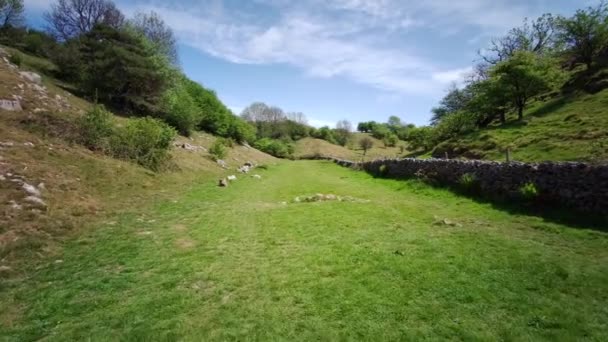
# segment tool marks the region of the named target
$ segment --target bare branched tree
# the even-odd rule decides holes
[[[479,55],[484,62],[490,65],[495,65],[510,58],[518,51],[522,51],[533,52],[539,54],[544,54],[555,48],[556,40],[556,19],[550,14],[546,14],[532,21],[525,19],[524,24],[520,27],[515,28],[509,31],[506,36],[492,40],[489,48],[483,51],[479,51]]]
[[[134,28],[139,31],[154,44],[160,53],[165,56],[174,64],[179,64],[179,60],[177,48],[177,41],[173,31],[163,20],[158,13],[152,11],[148,13],[137,13],[134,18],[130,21]]]
[[[63,40],[68,40],[86,33],[93,29],[96,24],[103,24],[115,28],[121,27],[124,23],[125,19],[123,15],[112,1],[108,0],[57,0],[57,2],[51,5],[51,10],[45,13],[44,17],[48,24],[48,31],[57,38]]]
[[[0,0],[0,27],[16,26],[20,26],[23,22],[23,18],[24,6],[23,0]]]

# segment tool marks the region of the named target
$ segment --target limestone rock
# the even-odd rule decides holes
[[[42,78],[39,74],[32,72],[22,71],[24,72],[20,72],[21,77],[29,81],[38,85],[42,85]]]
[[[12,111],[21,111],[23,110],[21,104],[19,100],[8,100],[0,99],[0,108],[1,110]]]

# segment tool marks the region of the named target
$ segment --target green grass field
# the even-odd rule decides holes
[[[608,335],[608,234],[597,231],[565,226],[535,217],[510,213],[412,181],[382,180],[323,161],[283,162],[266,170],[256,170],[263,179],[241,178],[228,188],[219,188],[208,179],[193,183],[177,199],[159,199],[149,206],[130,208],[117,216],[109,215],[68,240],[62,254],[41,264],[28,265],[27,277],[0,281],[0,339],[17,341],[38,340],[298,340],[587,340],[604,341]],[[317,193],[351,196],[363,201],[339,202],[293,203],[294,198]],[[451,225],[436,223],[447,220]]]

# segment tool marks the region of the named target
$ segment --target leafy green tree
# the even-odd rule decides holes
[[[372,136],[377,139],[382,140],[388,135],[392,132],[391,131],[386,124],[378,124],[373,127],[373,128],[371,132]]]
[[[186,80],[181,78],[176,84],[176,85],[167,90],[162,99],[161,103],[164,121],[177,129],[179,133],[185,136],[189,136],[199,123],[201,119],[200,111],[193,98],[187,89]]]
[[[558,20],[558,26],[560,30],[560,37],[566,45],[568,51],[577,62],[584,63],[589,69],[602,50],[606,48],[608,44],[608,6],[603,2],[596,7],[590,7],[585,10],[578,10],[572,17],[568,18],[560,17]]]
[[[460,89],[454,84],[452,84],[447,93],[440,102],[439,106],[432,109],[433,114],[431,120],[431,125],[437,125],[444,117],[448,115],[459,111],[465,109],[467,105],[470,101],[473,95],[469,87],[465,87],[464,89]]]
[[[16,27],[22,25],[24,21],[24,16],[23,18],[24,10],[24,0],[0,0],[0,27],[10,27],[8,26]]]
[[[125,29],[119,30],[108,26],[98,25],[83,37],[81,50],[84,73],[81,86],[88,94],[97,96],[99,100],[118,107],[127,112],[132,111],[140,113],[153,113],[159,110],[157,106],[161,97],[167,89],[175,72],[168,68],[168,63],[157,55],[147,41],[133,32]]]
[[[396,116],[390,116],[387,123],[390,128],[394,131],[403,126],[400,118]]]
[[[491,76],[496,79],[496,85],[498,89],[509,97],[517,111],[519,120],[523,120],[523,112],[530,99],[544,92],[548,91],[557,85],[563,80],[563,75],[552,59],[540,57],[532,53],[520,51],[516,53],[509,59],[496,65],[491,71]]]
[[[393,133],[389,133],[383,140],[384,145],[387,147],[394,147],[398,145],[399,139],[397,135]]]
[[[469,86],[473,96],[463,110],[467,111],[475,115],[477,119],[477,125],[484,128],[497,118],[498,118],[502,124],[506,123],[506,114],[510,107],[511,100],[506,92],[501,89],[498,78],[489,78],[489,79],[474,83]]]
[[[360,122],[357,127],[357,131],[361,132],[368,133],[372,131],[374,126],[375,126],[378,124],[374,121],[370,121],[368,122]]]
[[[411,129],[408,139],[408,141],[413,149],[421,149],[425,151],[429,151],[435,146],[434,133],[435,128],[428,126],[424,126],[422,127],[418,127]]]

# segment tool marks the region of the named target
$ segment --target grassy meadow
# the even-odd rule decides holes
[[[565,225],[534,216],[509,212],[412,181],[382,180],[326,162],[312,161],[284,162],[254,171],[263,178],[241,177],[228,188],[219,188],[207,179],[194,182],[177,197],[152,199],[150,204],[128,208],[118,214],[99,217],[94,224],[66,241],[61,253],[46,261],[26,265],[27,276],[0,281],[0,339],[11,341],[46,340],[378,340],[604,340],[608,333],[608,236],[600,231]],[[297,203],[294,199],[319,193],[353,197],[352,201]]]

